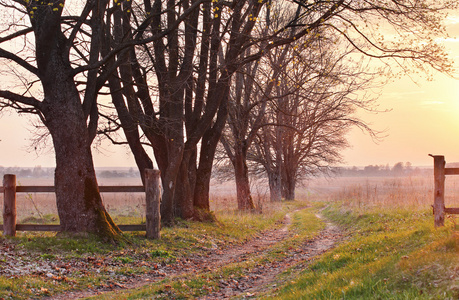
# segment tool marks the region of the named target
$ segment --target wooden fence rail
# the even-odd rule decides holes
[[[446,208],[444,199],[445,193],[445,175],[459,175],[459,168],[445,168],[446,162],[444,156],[440,155],[432,155],[430,154],[428,155],[434,158],[434,180],[435,184],[434,193],[434,202],[433,209],[434,213],[435,221],[434,220],[435,227],[444,226],[445,213],[452,214],[459,214],[459,208]]]
[[[146,224],[122,225],[117,226],[123,231],[146,231],[146,237],[152,239],[160,239],[160,225],[161,221],[160,214],[161,190],[160,173],[159,170],[146,169],[145,174],[145,186],[99,186],[100,193],[135,193],[140,192],[145,193],[146,207]],[[17,231],[61,231],[60,225],[42,224],[16,224],[16,193],[55,193],[55,186],[16,186],[16,176],[13,174],[5,174],[3,180],[3,186],[0,187],[0,192],[4,194],[3,217],[3,224],[0,224],[0,230],[3,230],[4,235],[11,236],[15,236]]]

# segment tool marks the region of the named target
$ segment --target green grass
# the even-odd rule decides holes
[[[59,219],[57,215],[49,214],[45,214],[47,215],[38,216],[40,217],[30,216],[22,219],[17,223],[20,224],[59,224]]]
[[[206,223],[179,221],[177,225],[171,228],[163,228],[161,232],[162,236],[161,240],[146,240],[143,232],[125,233],[127,243],[116,245],[104,243],[95,236],[74,237],[46,232],[18,232],[18,236],[14,238],[8,238],[0,235],[0,247],[4,246],[10,249],[9,254],[25,264],[31,264],[35,262],[47,264],[51,262],[76,268],[81,270],[60,276],[54,276],[47,270],[26,275],[8,276],[0,276],[0,299],[25,299],[36,298],[60,293],[71,290],[83,290],[110,285],[111,279],[121,283],[133,276],[151,272],[157,265],[173,265],[189,255],[205,255],[210,248],[216,247],[223,248],[242,243],[267,228],[279,227],[284,214],[290,208],[285,207],[278,209],[274,209],[265,215],[235,212],[228,212],[218,215],[218,222],[212,223]],[[200,284],[198,279],[198,284],[191,280],[187,283],[191,288]],[[167,292],[169,288],[166,283],[164,287],[157,287]],[[9,257],[0,255],[0,263]],[[171,283],[175,287],[178,283]],[[203,292],[209,291],[203,288]]]
[[[270,291],[260,298],[273,299],[457,299],[459,295],[459,240],[451,225],[438,229],[434,228],[431,212],[418,212],[381,210],[356,213],[340,205],[333,205],[324,212],[328,217],[347,229],[351,237],[339,246],[318,258],[300,273],[292,273],[284,279],[285,283],[279,288]]]
[[[188,299],[202,296],[218,289],[220,281],[239,280],[258,265],[281,260],[323,229],[325,224],[317,220],[315,214],[318,210],[343,229],[348,238],[335,248],[309,262],[288,269],[278,277],[276,288],[266,288],[263,293],[255,296],[265,299],[459,299],[459,235],[456,230],[456,224],[448,218],[446,227],[434,229],[431,211],[392,210],[379,208],[363,209],[338,203],[316,203],[311,208],[293,211],[306,204],[299,202],[287,202],[263,215],[234,212],[218,212],[216,223],[204,223],[181,221],[175,227],[162,229],[162,240],[152,241],[144,238],[144,233],[126,233],[127,243],[118,245],[104,244],[96,237],[71,237],[46,233],[22,233],[16,238],[0,237],[0,246],[14,248],[13,254],[22,257],[24,262],[49,262],[63,264],[86,263],[88,267],[67,275],[53,276],[46,272],[12,277],[0,276],[0,298],[11,299],[28,299],[50,296],[67,291],[109,286],[113,282],[122,283],[132,277],[150,272],[160,265],[180,266],[180,261],[190,255],[205,255],[212,248],[224,249],[242,243],[267,229],[282,227],[283,216],[289,211],[292,219],[288,237],[262,254],[251,255],[243,262],[227,264],[217,270],[202,270],[196,273],[167,278],[134,290],[125,290],[99,296],[94,299]],[[7,261],[8,257],[0,257],[0,264]]]
[[[196,298],[217,290],[220,282],[227,282],[230,280],[234,280],[238,281],[247,274],[250,270],[258,265],[280,260],[288,255],[289,251],[293,250],[301,245],[306,240],[315,236],[325,225],[315,217],[314,209],[306,209],[290,213],[292,216],[292,223],[289,230],[289,236],[282,242],[273,246],[266,253],[250,255],[245,261],[226,264],[222,267],[216,270],[204,270],[195,274],[189,274],[167,279],[132,290],[119,291],[115,293],[110,293],[90,298],[93,299],[142,299],[146,298],[163,299],[191,299]],[[244,219],[246,228],[252,228],[256,223],[258,228],[263,228],[270,223],[260,222],[254,221],[261,216],[238,215]],[[303,207],[305,203],[297,203],[293,205],[289,203],[289,210],[298,207]],[[232,217],[231,222],[225,223],[230,225],[238,220]]]

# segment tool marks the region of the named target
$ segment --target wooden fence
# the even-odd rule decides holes
[[[445,213],[452,214],[459,214],[459,208],[446,208],[444,199],[445,193],[445,175],[459,175],[459,168],[445,168],[446,162],[444,156],[440,155],[432,155],[430,154],[428,155],[434,158],[434,179],[435,183],[434,194],[434,202],[433,209],[435,220],[435,227],[444,226]]]
[[[117,225],[123,231],[146,231],[147,238],[154,239],[160,238],[160,225],[161,221],[160,216],[161,187],[160,180],[160,174],[159,170],[148,169],[145,173],[145,186],[99,186],[100,193],[135,193],[140,192],[145,193],[146,205],[146,225]],[[4,196],[3,215],[3,224],[0,224],[0,230],[3,230],[4,235],[11,236],[15,236],[17,231],[61,231],[60,225],[42,224],[16,224],[16,193],[55,193],[55,186],[16,186],[16,175],[12,174],[5,174],[3,178],[3,185],[0,189]]]

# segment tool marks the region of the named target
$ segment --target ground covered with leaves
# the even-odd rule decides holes
[[[141,234],[127,234],[128,243],[121,245],[104,244],[92,237],[73,238],[48,234],[24,234],[16,238],[0,238],[0,299],[73,299],[89,297],[96,299],[238,299],[249,298],[272,299],[420,299],[459,299],[459,237],[454,223],[448,222],[444,228],[434,229],[431,213],[419,211],[371,209],[365,210],[353,208],[343,202],[313,203],[291,202],[259,214],[226,213],[218,215],[219,222],[213,223],[179,222],[176,227],[164,229],[160,241],[147,241]]]
[[[143,285],[150,282],[181,274],[209,269],[211,259],[221,263],[223,254],[226,260],[232,259],[229,249],[235,249],[255,241],[254,249],[261,245],[266,236],[282,227],[286,212],[299,205],[297,202],[283,207],[274,207],[265,214],[242,214],[237,212],[221,213],[217,223],[179,222],[176,227],[163,229],[161,241],[151,241],[144,238],[142,233],[126,235],[127,243],[120,245],[103,244],[96,237],[67,237],[50,233],[22,233],[16,238],[0,237],[0,298],[9,299],[24,299],[46,297],[59,297],[66,299],[95,294],[110,290]]]

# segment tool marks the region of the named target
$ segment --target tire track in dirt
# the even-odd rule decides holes
[[[238,281],[221,282],[221,289],[218,291],[200,298],[201,300],[222,299],[228,299],[239,296],[244,296],[244,298],[250,298],[267,289],[277,287],[276,277],[290,267],[294,266],[298,269],[304,269],[311,260],[329,250],[342,241],[344,237],[341,230],[335,225],[326,221],[326,227],[318,235],[302,244],[299,248],[289,251],[287,256],[283,259],[279,261],[275,261],[268,264],[259,265],[254,268],[242,278]],[[315,215],[320,219],[322,219],[321,215]]]
[[[214,270],[228,264],[242,262],[253,256],[259,256],[268,251],[270,247],[282,241],[288,237],[289,227],[292,223],[290,213],[283,218],[283,226],[278,229],[265,231],[244,244],[224,249],[212,248],[204,255],[197,255],[185,258],[172,265],[161,267],[148,274],[133,278],[131,282],[120,284],[115,283],[114,288],[107,290],[96,289],[92,290],[70,292],[45,298],[58,300],[69,299],[76,299],[98,295],[113,291],[138,288],[158,281],[167,277],[171,278],[189,274],[196,274]],[[273,285],[276,277],[290,266],[303,262],[307,262],[314,257],[321,254],[330,249],[343,237],[338,227],[330,223],[326,223],[326,228],[312,239],[307,241],[299,248],[290,251],[285,259],[264,265],[258,265],[238,281],[231,279],[227,281],[220,281],[220,289],[199,299],[226,299],[240,295],[254,295],[258,293],[268,285]]]

